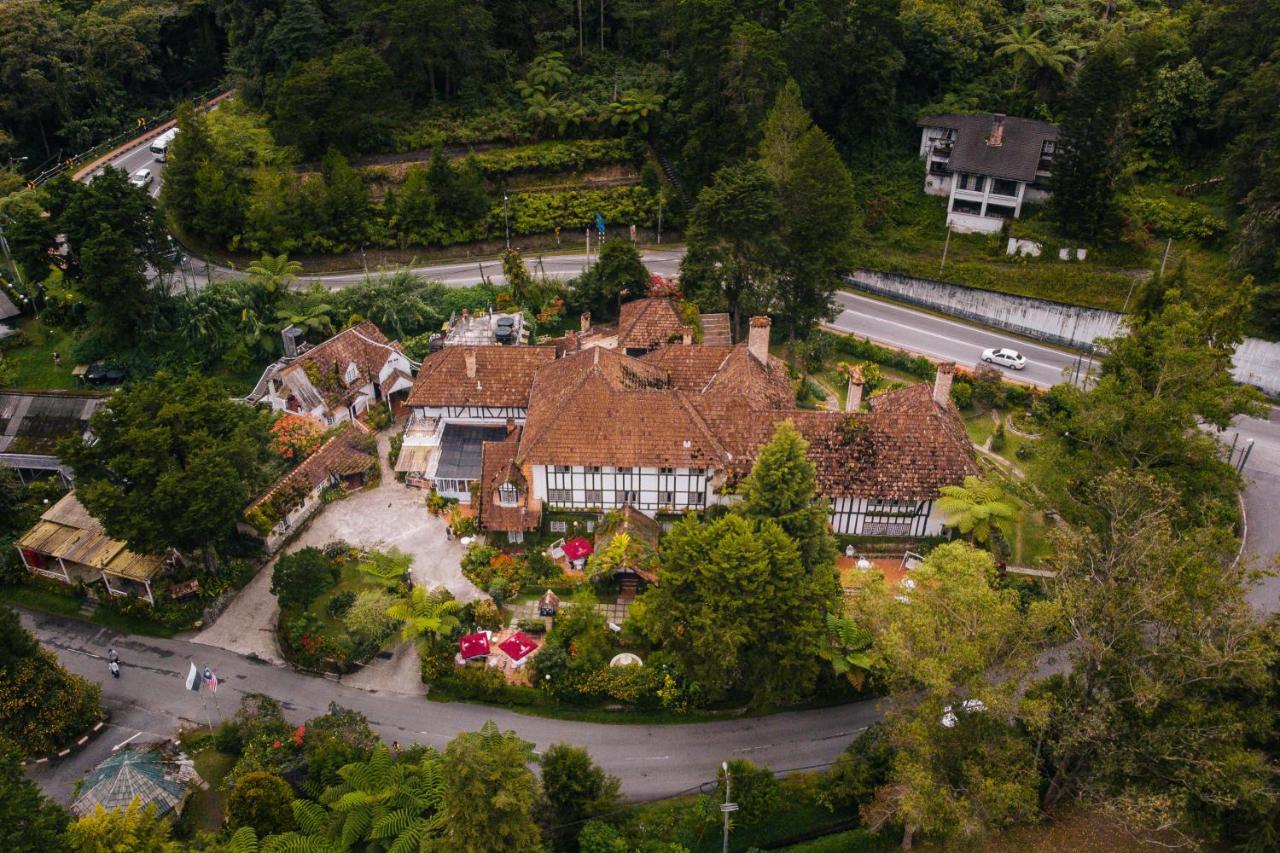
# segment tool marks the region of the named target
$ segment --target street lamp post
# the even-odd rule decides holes
[[[725,780],[725,802],[720,806],[723,816],[723,853],[728,853],[729,848],[730,814],[738,809],[738,805],[730,801],[731,779],[727,762],[722,762],[722,768]]]
[[[510,234],[508,212],[508,196],[504,191],[503,202],[504,225],[505,235],[505,246],[507,250],[510,250]]]

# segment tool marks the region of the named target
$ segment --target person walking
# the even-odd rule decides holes
[[[120,676],[120,668],[118,660],[109,660],[109,668],[113,677],[119,680]]]

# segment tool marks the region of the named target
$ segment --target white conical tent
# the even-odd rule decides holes
[[[168,777],[162,758],[153,750],[123,750],[101,763],[86,777],[79,797],[72,803],[71,809],[78,817],[92,814],[98,805],[109,811],[126,808],[136,797],[143,807],[154,803],[158,814],[166,814],[178,808],[185,795],[185,785]]]

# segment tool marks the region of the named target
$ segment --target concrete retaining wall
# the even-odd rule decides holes
[[[1091,349],[1096,338],[1114,336],[1120,331],[1122,315],[1114,312],[983,290],[952,283],[871,270],[861,269],[850,276],[850,282],[860,289],[1009,331],[1031,338],[1077,349]]]
[[[1122,315],[1115,312],[1026,297],[987,291],[947,282],[863,269],[847,278],[854,288],[986,325],[1007,330],[1025,337],[1075,349],[1091,350],[1097,338],[1113,337],[1123,332]],[[1238,382],[1255,386],[1271,396],[1280,396],[1280,344],[1248,337],[1236,351],[1232,374]]]

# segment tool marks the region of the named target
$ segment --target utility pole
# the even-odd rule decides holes
[[[577,4],[579,37],[579,55],[583,55],[584,49],[583,22],[583,0],[578,0]]]
[[[3,225],[0,223],[0,251],[2,251],[12,274],[14,286],[18,287],[23,285],[19,271],[11,255],[9,245],[4,234]]]
[[[1171,248],[1172,241],[1172,237],[1170,237],[1167,242],[1166,249],[1163,256],[1160,271],[1160,276],[1163,277],[1165,273],[1165,269]]]
[[[591,255],[591,229],[589,226],[586,230],[586,269],[590,269]]]
[[[720,806],[723,816],[723,842],[722,849],[723,853],[728,853],[729,848],[730,814],[738,810],[738,805],[730,801],[731,776],[726,762],[721,762],[725,780],[725,802]]]
[[[504,228],[505,232],[505,246],[508,251],[510,250],[510,232],[508,214],[508,195],[504,191],[503,202]]]
[[[663,197],[663,193],[660,186],[658,193],[658,208],[657,231],[657,244],[661,245],[662,227]]]
[[[950,225],[948,222],[947,229],[946,239],[944,243],[944,250],[942,256],[939,273],[941,275],[944,269],[949,248],[949,243],[952,230]]]

